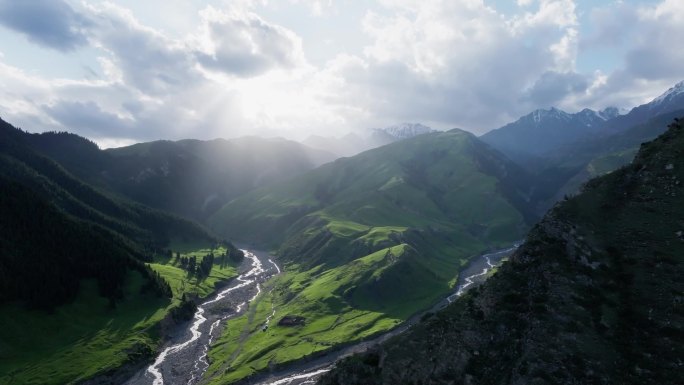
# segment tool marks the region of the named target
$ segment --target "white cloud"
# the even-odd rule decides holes
[[[270,24],[251,12],[237,9],[233,9],[228,12],[221,11],[212,7],[208,7],[201,12],[202,23],[199,40],[201,51],[196,53],[201,64],[208,68],[239,76],[255,76],[276,68],[285,68],[289,69],[306,65],[301,40],[296,34],[280,26]]]
[[[622,2],[613,3],[608,6],[594,9],[590,16],[595,29],[594,33],[585,37],[579,44],[580,54],[591,55],[595,51],[601,51],[625,47],[620,66],[610,73],[599,73],[595,75],[594,84],[583,94],[573,95],[565,100],[566,105],[571,107],[588,106],[596,108],[608,105],[629,107],[645,103],[666,90],[674,84],[684,79],[684,52],[676,47],[681,47],[681,36],[684,36],[684,2],[677,0],[666,0],[656,4],[635,5]]]
[[[355,91],[350,96],[348,91],[336,101],[340,104],[355,105],[379,124],[398,120],[427,121],[442,127],[459,126],[481,132],[532,108],[531,100],[522,96],[524,91],[534,85],[537,80],[549,71],[573,72],[577,40],[575,9],[573,1],[542,1],[536,10],[509,19],[481,1],[440,1],[382,0],[389,11],[385,13],[369,12],[364,20],[364,28],[374,42],[364,50],[365,56],[355,61],[343,58],[347,65],[340,67],[336,76],[345,80],[346,87]]]
[[[0,95],[3,116],[17,124],[30,125],[33,130],[68,129],[108,143],[117,143],[116,138],[135,138],[141,140],[164,138],[235,136],[282,127],[296,128],[312,106],[311,92],[306,86],[293,95],[291,91],[304,83],[303,74],[310,71],[303,54],[299,37],[283,27],[270,24],[252,13],[237,8],[221,10],[208,7],[200,13],[201,22],[196,32],[181,39],[173,39],[154,29],[144,25],[128,10],[110,3],[87,5],[83,9],[93,21],[90,40],[102,50],[103,56],[98,59],[104,79],[76,81],[41,78],[5,64],[0,69],[0,84],[7,85]],[[326,111],[318,106],[317,111]]]
[[[657,95],[684,76],[680,63],[684,62],[678,40],[684,33],[684,2],[671,0],[644,6],[619,2],[593,10],[587,20],[594,24],[592,35],[584,36],[578,6],[571,0],[518,0],[518,13],[504,14],[483,0],[381,0],[367,12],[360,25],[369,42],[355,55],[341,51],[332,61],[317,67],[306,60],[306,39],[317,39],[316,30],[301,36],[259,14],[265,9],[273,12],[284,4],[265,0],[232,1],[198,10],[194,31],[171,34],[145,24],[129,10],[111,3],[88,0],[79,8],[74,5],[75,20],[88,20],[86,42],[99,48],[97,75],[86,80],[56,79],[22,71],[0,58],[0,113],[10,121],[34,130],[71,129],[105,143],[166,138],[233,136],[258,133],[302,138],[308,133],[333,134],[403,121],[419,121],[441,128],[460,127],[479,132],[499,126],[535,108],[553,105],[572,110],[587,106],[597,108],[613,104],[625,108]],[[611,49],[625,51],[618,70],[583,73],[577,69],[578,56]],[[342,4],[323,0],[291,0],[285,4],[299,4],[313,16],[345,11]]]

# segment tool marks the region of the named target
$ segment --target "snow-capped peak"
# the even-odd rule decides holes
[[[544,120],[551,118],[551,119],[564,120],[569,120],[570,118],[569,114],[562,110],[552,107],[548,110],[544,109],[539,109],[534,111],[528,115],[535,123],[540,123]]]
[[[598,112],[596,114],[604,120],[609,120],[621,115],[624,115],[630,111],[623,108],[620,108],[612,106],[604,109]]]
[[[681,81],[664,93],[652,101],[651,103],[654,107],[681,94],[684,94],[684,81]]]
[[[399,124],[380,129],[377,129],[377,131],[381,131],[385,133],[398,140],[410,138],[419,135],[433,132],[436,131],[424,125],[417,123],[402,123]]]

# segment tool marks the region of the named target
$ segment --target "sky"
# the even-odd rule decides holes
[[[537,108],[557,107],[573,113],[586,107],[599,110],[609,106],[631,108],[655,98],[684,78],[684,1],[678,0],[271,0],[119,0],[0,0],[0,117],[29,132],[70,131],[88,137],[105,148],[158,139],[235,137],[248,135],[279,136],[300,140],[309,135],[335,136],[403,122],[419,122],[437,129],[461,128],[479,134],[501,126]]]

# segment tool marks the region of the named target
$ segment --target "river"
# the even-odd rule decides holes
[[[261,291],[262,284],[274,275],[280,273],[280,269],[265,253],[243,250],[245,258],[239,269],[239,275],[224,288],[199,305],[193,319],[187,329],[180,329],[167,343],[152,364],[136,373],[126,384],[131,385],[170,385],[183,384],[192,385],[198,382],[208,367],[207,353],[209,347],[213,341],[220,333],[223,322],[244,312]]]
[[[263,283],[274,275],[280,273],[280,268],[264,253],[245,250],[245,260],[240,267],[240,275],[217,294],[199,305],[192,321],[187,329],[180,330],[166,345],[153,363],[139,372],[128,381],[126,385],[170,385],[183,384],[192,385],[197,383],[208,367],[207,352],[215,337],[221,333],[222,322],[243,313],[259,294]],[[482,255],[472,259],[461,272],[454,292],[428,310],[415,315],[399,326],[370,340],[364,341],[327,353],[316,359],[301,363],[296,362],[280,371],[258,375],[239,383],[255,385],[293,385],[314,384],[320,376],[329,371],[338,360],[353,354],[360,353],[405,331],[417,323],[425,313],[437,311],[452,302],[470,288],[486,279],[487,273],[520,246],[516,243],[513,247]],[[265,322],[270,322],[273,314]]]
[[[253,377],[247,381],[240,382],[241,385],[295,385],[314,384],[325,373],[331,370],[337,361],[350,355],[365,352],[370,348],[404,332],[420,321],[425,313],[438,311],[462,295],[469,289],[485,281],[490,270],[500,264],[504,258],[509,257],[521,244],[516,242],[512,247],[481,255],[472,259],[464,269],[460,272],[455,291],[428,310],[415,315],[397,327],[370,340],[365,341],[337,350],[333,351],[318,358],[304,363],[294,363],[281,371],[277,372],[259,375]]]

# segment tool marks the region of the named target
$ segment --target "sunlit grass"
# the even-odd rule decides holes
[[[416,312],[431,305],[449,290],[448,285],[413,287],[409,281],[433,274],[408,245],[400,245],[378,251],[347,264],[328,270],[323,270],[319,267],[305,271],[299,271],[300,266],[290,265],[286,272],[276,278],[245,314],[228,322],[225,330],[210,351],[211,366],[208,372],[212,384],[229,383],[273,365],[284,364],[338,345],[360,340],[391,329]],[[303,316],[306,320],[304,325],[291,327],[277,326],[277,322],[285,315]],[[264,321],[275,306],[276,315],[267,330],[263,330]],[[370,292],[385,293],[378,297]],[[452,272],[458,267],[451,265]]]
[[[158,256],[150,266],[169,282],[173,292],[173,299],[159,298],[151,294],[141,295],[140,290],[144,282],[140,273],[133,271],[128,274],[123,299],[112,309],[107,299],[99,296],[96,282],[84,279],[78,297],[70,304],[59,307],[52,313],[28,310],[18,304],[0,305],[0,381],[3,385],[20,384],[61,384],[77,382],[145,357],[151,357],[159,344],[159,324],[180,301],[184,292],[204,297],[211,293],[217,283],[237,276],[235,263],[230,261],[223,267],[215,264],[207,278],[199,281],[175,264],[176,260],[175,250],[180,251],[182,256],[196,255],[199,260],[213,250],[206,244],[174,243],[174,257]],[[215,255],[223,254],[224,248],[213,249]]]

